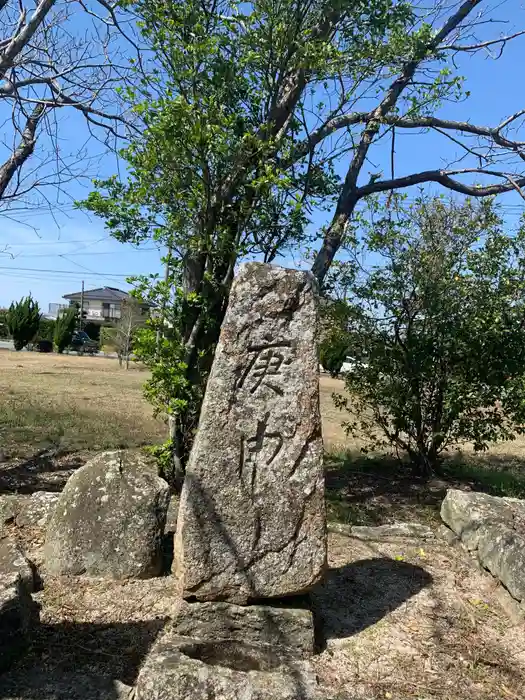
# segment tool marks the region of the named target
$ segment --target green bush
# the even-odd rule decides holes
[[[34,339],[40,325],[41,315],[38,303],[30,295],[23,298],[18,302],[13,302],[10,306],[6,316],[8,330],[13,340],[15,350],[19,351]]]
[[[0,309],[0,338],[5,339],[9,338],[10,336],[7,321],[8,309]]]
[[[83,329],[92,340],[99,341],[100,339],[101,325],[93,322],[85,322],[83,325]]]
[[[104,326],[100,328],[100,336],[99,336],[101,348],[105,348],[107,350],[114,351],[117,346],[117,338],[116,340],[117,329],[113,327],[108,326]]]
[[[321,342],[319,350],[319,356],[320,362],[324,369],[330,373],[332,377],[338,376],[348,353],[348,339],[335,336],[331,336],[326,338]]]
[[[71,343],[72,337],[76,327],[78,314],[78,311],[76,307],[70,307],[61,313],[60,314],[55,323],[53,341],[57,352],[62,353]]]
[[[56,321],[52,319],[48,319],[41,317],[39,329],[35,340],[48,340],[52,342],[54,337],[55,322]]]

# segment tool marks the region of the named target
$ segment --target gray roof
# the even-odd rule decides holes
[[[107,302],[119,302],[130,298],[129,294],[117,288],[109,287],[98,288],[84,291],[84,300],[93,300]],[[63,299],[80,300],[81,292],[68,294],[63,296]]]

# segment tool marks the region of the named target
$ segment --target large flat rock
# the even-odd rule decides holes
[[[48,524],[44,553],[46,572],[55,575],[85,575],[113,578],[146,578],[158,575],[162,567],[161,545],[169,499],[169,488],[166,482],[157,476],[155,465],[137,452],[104,452],[77,470],[69,479]]]
[[[326,559],[326,534],[316,339],[316,296],[314,279],[307,273],[251,262],[242,266],[233,286],[203,404],[197,436],[190,457],[180,503],[175,544],[174,571],[180,579],[183,596],[200,600],[225,600],[236,603],[303,593],[321,579]]]

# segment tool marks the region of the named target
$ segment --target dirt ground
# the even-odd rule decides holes
[[[367,542],[332,532],[329,537],[329,571],[325,581],[313,594],[320,648],[313,661],[321,686],[321,700],[523,700],[525,683],[525,621],[517,607],[487,572],[483,571],[460,546],[444,540],[438,516],[439,506],[447,487],[482,488],[476,481],[447,475],[430,481],[416,479],[383,457],[363,463],[358,442],[350,440],[340,427],[341,415],[332,405],[331,393],[342,389],[341,381],[321,377],[321,403],[327,459],[328,518],[350,523],[379,524],[402,520],[428,523],[436,534],[435,538]],[[155,443],[164,438],[164,423],[154,420],[140,389],[148,374],[135,368],[127,372],[110,359],[0,353],[0,446],[4,452],[0,473],[0,493],[17,491],[60,490],[70,473],[95,450]],[[171,577],[126,583],[84,579],[47,579],[44,588],[35,595],[41,607],[41,623],[29,654],[19,663],[22,674],[31,668],[109,676],[132,686],[145,655],[174,609],[176,595]],[[520,468],[525,441],[497,447],[482,459],[501,470]],[[43,532],[21,529],[17,536],[24,545],[42,546]]]

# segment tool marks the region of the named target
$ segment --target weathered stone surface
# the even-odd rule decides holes
[[[20,527],[33,527],[46,528],[58,503],[60,497],[59,493],[40,491],[32,494],[20,505],[20,509],[16,517],[16,525]]]
[[[520,601],[525,600],[525,538],[515,531],[503,525],[495,524],[488,524],[479,529],[478,557],[481,564],[500,580],[514,598]]]
[[[480,527],[488,522],[498,523],[512,527],[514,522],[514,511],[512,506],[503,499],[476,492],[466,492],[459,490],[449,489],[441,507],[441,519],[458,535],[469,550],[475,550],[478,546]]]
[[[326,558],[326,535],[316,345],[316,296],[312,277],[306,273],[255,263],[243,265],[234,283],[200,417],[199,429],[189,462],[179,508],[173,571],[179,576],[184,597],[242,603],[249,600],[296,594],[307,590],[322,577]]]
[[[20,496],[12,494],[8,494],[0,496],[0,533],[2,529],[2,526],[15,520],[20,508]]]
[[[157,474],[151,462],[136,452],[117,451],[100,454],[70,476],[49,523],[44,548],[45,568],[48,573],[76,575],[84,574],[112,578],[146,578],[158,575],[162,567],[161,544],[169,498],[169,487]]]
[[[308,662],[291,659],[268,646],[259,646],[232,640],[205,641],[184,637],[177,637],[167,634],[155,643],[140,672],[135,687],[135,700],[209,700],[213,698],[224,700],[318,700],[318,691],[315,673]]]
[[[11,672],[0,678],[0,699],[5,700],[125,700],[132,697],[132,688],[112,679],[98,676],[68,672],[35,670],[31,672],[25,669],[21,671]]]
[[[33,569],[31,565],[27,559],[12,535],[4,533],[0,538],[0,574],[12,574],[19,575],[28,592],[33,592],[35,588],[35,583]]]
[[[33,602],[30,595],[19,574],[12,572],[10,573],[0,573],[0,673],[6,671],[10,666],[25,650],[28,644],[31,626],[37,615],[37,608]],[[0,697],[4,697],[0,692]]]
[[[171,628],[173,635],[210,640],[231,640],[260,645],[264,644],[289,650],[299,655],[308,655],[314,653],[314,633],[312,613],[308,610],[297,608],[283,608],[257,605],[249,606],[241,606],[224,602],[188,603],[182,602]]]
[[[481,565],[492,573],[517,601],[525,601],[525,502],[518,499],[493,497],[480,493],[467,493],[450,489],[442,505],[441,514],[443,519],[458,536],[468,549],[475,552]]]

